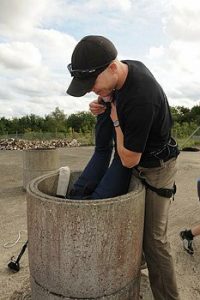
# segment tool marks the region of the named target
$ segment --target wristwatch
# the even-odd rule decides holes
[[[113,123],[114,127],[119,127],[120,126],[119,121],[120,120],[115,120]]]

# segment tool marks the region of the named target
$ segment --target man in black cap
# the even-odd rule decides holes
[[[130,60],[118,61],[117,56],[117,51],[113,43],[103,36],[86,36],[77,44],[72,55],[71,63],[68,67],[73,79],[66,93],[76,97],[80,97],[91,91],[98,95],[98,99],[90,102],[90,111],[97,116],[96,133],[96,142],[94,154],[69,195],[73,199],[97,199],[113,197],[127,192],[132,172],[137,173],[146,187],[144,242],[143,247],[148,268],[151,287],[155,300],[179,300],[172,258],[170,252],[170,247],[167,237],[168,212],[170,204],[170,198],[175,194],[174,179],[176,171],[176,158],[179,152],[176,144],[170,134],[172,123],[168,102],[165,94],[161,87],[149,70],[141,62]],[[115,141],[115,151],[113,160],[109,166],[112,152],[113,137]]]
[[[91,109],[93,113],[97,115],[97,122],[95,132],[95,151],[90,161],[74,186],[74,187],[69,196],[70,198],[79,199],[87,198],[98,199],[113,197],[126,193],[128,189],[131,176],[132,170],[122,165],[119,155],[116,151],[110,167],[109,166],[113,148],[113,142],[114,132],[113,123],[110,117],[111,106],[110,103],[105,103],[105,101],[110,102],[113,92],[114,92],[112,84],[108,91],[100,91],[101,96],[98,100],[91,103]],[[73,77],[72,81],[67,91],[67,93],[73,96],[78,97],[82,96],[91,91],[94,86],[97,79],[109,67],[111,62],[115,60],[117,56],[117,51],[114,45],[106,38],[99,36],[87,36],[78,43],[73,52],[71,62],[68,66],[69,71]],[[101,97],[105,97],[103,102]],[[118,126],[116,121],[115,126]]]

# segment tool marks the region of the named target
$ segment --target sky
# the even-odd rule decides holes
[[[118,50],[118,59],[140,60],[148,67],[165,90],[171,106],[183,106],[191,108],[195,105],[200,105],[200,24],[199,20],[200,10],[200,0],[93,0],[0,0],[0,117],[10,118],[33,114],[44,116],[54,111],[57,106],[67,115],[80,111],[87,111],[89,103],[97,97],[92,93],[80,98],[72,97],[66,94],[66,90],[72,78],[67,70],[67,66],[70,62],[72,51],[81,38],[87,35],[102,35],[112,40]]]

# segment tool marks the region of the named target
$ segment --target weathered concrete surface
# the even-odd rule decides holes
[[[47,149],[32,149],[24,150],[23,153],[23,186],[26,191],[27,184],[33,179],[39,176],[49,173],[49,172],[57,170],[59,168],[59,164],[58,149],[53,148],[51,149],[45,148]]]
[[[144,189],[138,180],[134,179],[132,187],[134,190],[127,194],[119,197],[107,199],[83,201],[77,200],[64,200],[54,197],[58,176],[56,172],[54,175],[47,175],[34,180],[28,187],[27,193],[29,255],[30,272],[32,277],[32,300],[53,299],[69,299],[73,298],[82,299],[93,299],[97,298],[119,300],[139,299],[139,291],[140,263],[141,258],[144,209]],[[72,176],[78,176],[75,172]]]
[[[74,298],[72,299],[75,300],[93,300],[97,299],[102,300],[134,300],[139,299],[139,295],[138,288],[140,284],[140,277],[136,278],[124,288],[111,295],[105,296],[98,298]],[[73,298],[71,298],[65,297],[60,295],[56,295],[53,291],[52,293],[47,290],[46,290],[35,282],[33,278],[32,277],[32,282],[31,287],[32,285],[31,299],[44,300],[44,299],[53,300],[69,300]]]

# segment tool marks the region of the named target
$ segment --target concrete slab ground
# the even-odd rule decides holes
[[[8,270],[7,264],[11,256],[17,256],[27,238],[26,225],[26,206],[25,193],[22,187],[23,174],[22,151],[0,151],[0,254],[0,300],[17,299],[31,299],[28,295],[29,283],[28,284],[29,272],[27,250],[19,263],[21,268],[19,272],[14,274]],[[169,229],[168,233],[172,248],[172,253],[174,257],[177,278],[180,294],[182,300],[200,300],[200,237],[196,238],[194,242],[194,256],[190,256],[183,250],[181,241],[179,237],[179,231],[190,226],[200,223],[200,204],[197,198],[196,181],[200,176],[200,152],[182,152],[179,157],[178,171],[177,176],[177,186],[178,190],[174,201],[172,201],[169,219]],[[93,151],[93,147],[78,147],[76,148],[65,148],[59,149],[60,166],[68,165],[74,170],[78,170],[84,167],[89,159]],[[141,299],[146,300],[151,300],[152,298],[149,287],[148,278],[148,273],[143,273],[141,287]],[[5,243],[17,241],[16,240],[21,230],[21,238],[19,242],[11,248],[4,248]],[[15,293],[15,297],[11,297],[15,291],[21,291]]]

